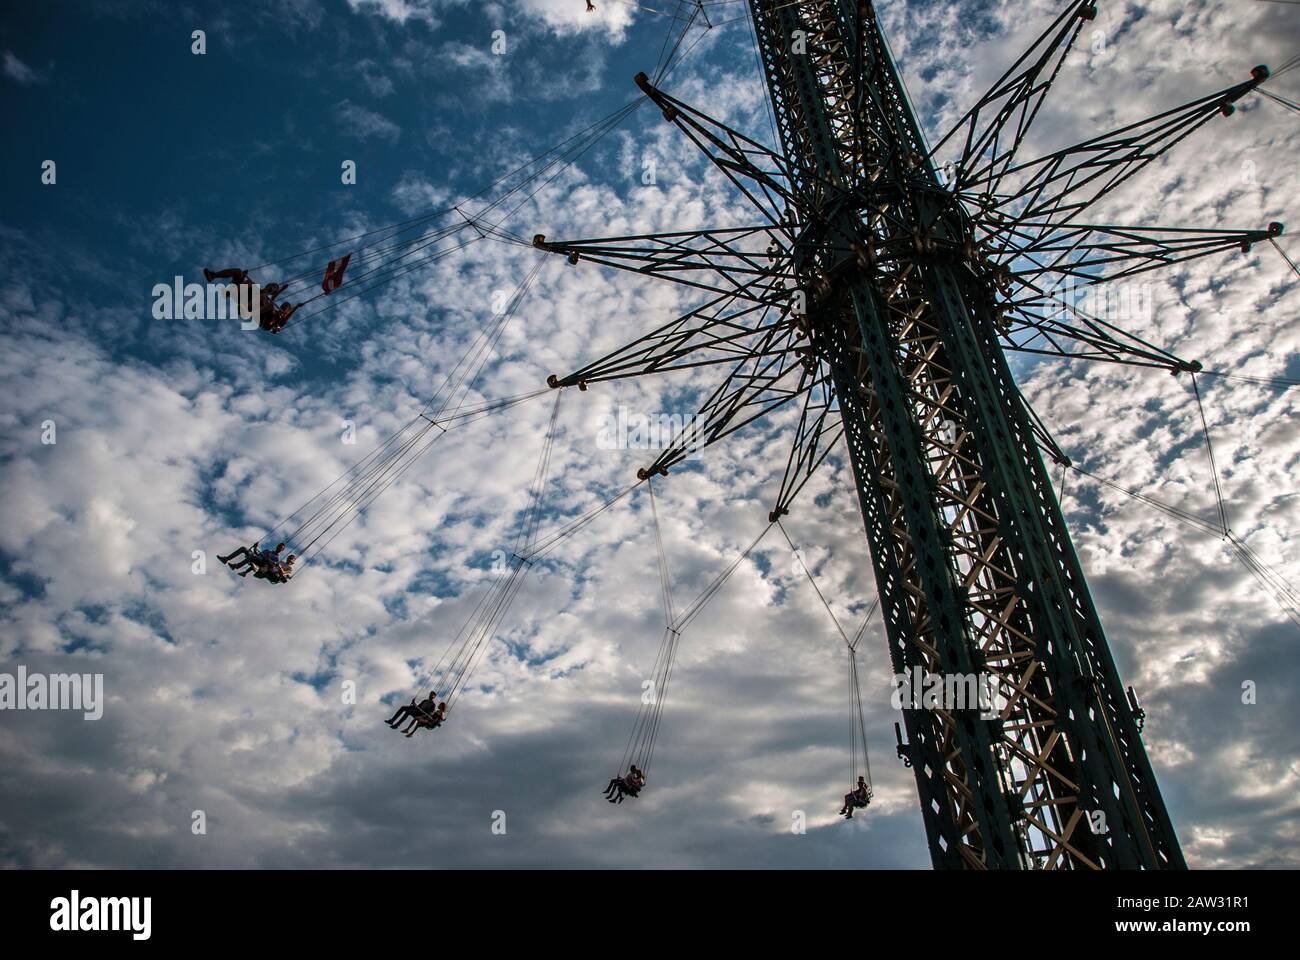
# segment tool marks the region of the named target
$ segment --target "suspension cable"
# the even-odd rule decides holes
[[[285,528],[282,540],[295,546],[304,566],[330,544],[370,504],[411,468],[452,425],[465,424],[539,396],[546,390],[466,406],[495,349],[543,266],[544,257],[540,254],[492,324],[480,330],[463,355],[457,360],[436,392],[412,418],[358,462],[272,527],[268,537]]]
[[[1223,536],[1227,536],[1230,530],[1227,511],[1213,450],[1212,441],[1197,382],[1195,372],[1191,372],[1191,383],[1203,431],[1204,441],[1212,477],[1218,507]]]
[[[852,639],[847,635],[810,569],[779,519],[776,523],[833,623],[846,645],[849,661],[850,703],[850,722],[851,784],[856,784],[858,773],[857,760],[859,748],[863,759],[864,780],[870,788],[872,782],[857,658],[857,648],[879,606],[879,596],[874,600],[864,620]]]
[[[768,523],[749,545],[732,560],[705,588],[695,601],[666,626],[652,669],[650,685],[642,699],[620,762],[620,772],[634,763],[647,776],[652,763],[662,723],[663,712],[667,699],[674,665],[683,632],[759,545],[774,524]]]
[[[671,592],[671,584],[667,558],[664,546],[653,487],[652,478],[648,476],[646,481],[653,522],[654,536],[656,544],[658,565],[665,618],[665,625],[670,628],[675,619],[675,612]]]
[[[1225,533],[1218,525],[1158,499],[1127,488],[1115,482],[1088,471],[1077,465],[1071,465],[1070,469],[1102,485],[1155,508],[1178,522],[1204,533],[1226,540],[1233,555],[1261,585],[1283,612],[1296,626],[1300,628],[1300,593],[1240,538],[1230,530]]]

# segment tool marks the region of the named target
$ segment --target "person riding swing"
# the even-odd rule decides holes
[[[410,704],[399,707],[395,714],[385,722],[391,727],[396,729],[409,719],[430,715],[436,710],[437,698],[437,691],[431,691],[429,697],[418,703],[413,697]]]
[[[293,576],[293,566],[297,558],[297,556],[290,554],[283,563],[273,559],[269,562],[258,567],[253,574],[256,579],[265,579],[269,582],[276,584],[287,582]]]
[[[250,547],[239,546],[236,550],[225,556],[218,555],[219,562],[227,565],[238,572],[241,568],[245,568],[239,575],[244,578],[251,572],[268,567],[273,564],[278,564],[278,556],[287,544],[280,542],[273,551],[260,550],[260,541],[255,543]],[[238,563],[232,562],[237,556],[241,559]]]
[[[409,721],[409,725],[403,732],[407,737],[411,737],[417,729],[435,729],[441,726],[446,717],[447,702],[437,703],[437,691],[431,691],[429,698],[417,703],[413,697],[410,705],[401,706],[387,722],[392,729],[399,729],[403,723]]]
[[[278,296],[283,293],[288,285],[273,282],[259,289],[258,325],[261,330],[278,334],[287,324],[289,319],[302,304],[276,303]],[[248,291],[254,282],[245,268],[229,268],[217,271],[205,267],[203,271],[207,283],[211,283],[217,280],[229,280],[239,291],[241,304],[251,309],[251,297]]]
[[[268,308],[263,310],[259,318],[259,328],[276,335],[283,330],[294,313],[301,307],[303,303],[293,304],[285,303],[276,305],[272,302]]]
[[[426,716],[422,715],[416,718],[413,729],[406,734],[408,737],[413,735],[415,729],[436,729],[441,726],[446,718],[447,709],[447,704],[445,701],[438,704],[437,709],[433,711],[432,716]]]
[[[225,556],[218,555],[218,560],[238,572],[240,577],[247,577],[251,572],[255,579],[263,579],[273,583],[283,583],[291,579],[297,556],[291,553],[283,562],[278,557],[287,545],[282,541],[272,550],[260,550],[260,542],[256,542],[250,547],[240,547]]]
[[[839,814],[846,819],[851,819],[855,808],[866,808],[872,798],[871,787],[867,785],[863,776],[858,776],[856,789],[844,796],[844,801]]]
[[[446,717],[447,705],[445,701],[438,704],[437,708],[431,711],[421,711],[414,716],[404,733],[407,738],[412,737],[418,729],[435,729],[441,726]]]
[[[635,764],[631,764],[628,774],[611,779],[604,793],[607,800],[612,803],[622,803],[626,796],[637,797],[645,784],[646,778],[644,774]]]

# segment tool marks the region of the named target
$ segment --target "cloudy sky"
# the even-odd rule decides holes
[[[55,712],[0,713],[0,864],[23,867],[590,866],[928,867],[912,775],[894,759],[888,659],[874,628],[860,653],[877,801],[850,824],[834,816],[850,773],[846,652],[787,546],[772,533],[684,636],[649,789],[620,808],[604,803],[663,631],[652,530],[643,497],[612,508],[530,575],[448,726],[407,740],[381,724],[448,645],[517,533],[552,405],[544,398],[452,432],[288,586],[238,580],[210,558],[261,534],[414,415],[536,260],[535,250],[486,240],[272,338],[229,321],[152,319],[151,288],[211,266],[260,264],[451,204],[635,97],[632,74],[656,67],[675,1],[555,0],[284,0],[253,5],[117,1],[8,6],[0,17],[0,102],[11,134],[0,158],[6,201],[0,209],[0,425],[0,670],[103,673],[107,700],[102,720]],[[1148,715],[1145,738],[1189,862],[1197,866],[1300,866],[1297,630],[1220,542],[1071,475],[1066,510],[1125,682],[1136,686]],[[1257,0],[1104,0],[1033,135],[1033,149],[1058,147],[1242,80],[1256,63],[1281,63],[1300,49],[1300,7]],[[1078,363],[1017,361],[1024,390],[1067,451],[1090,470],[1212,518],[1213,487],[1185,377]],[[590,236],[746,221],[734,193],[653,110],[638,110],[503,223],[519,235]],[[1252,97],[1230,118],[1219,118],[1107,205],[1111,222],[1249,228],[1288,218],[1299,184],[1297,115]],[[1134,331],[1214,370],[1259,377],[1300,377],[1300,284],[1267,245],[1164,274]],[[692,299],[649,281],[551,257],[500,342],[477,397],[522,394],[691,307]],[[733,436],[657,486],[677,604],[684,606],[762,529],[784,466],[792,421],[787,415]],[[1300,455],[1297,391],[1206,377],[1206,408],[1234,530],[1290,582],[1300,581],[1294,476]],[[915,103],[933,140],[1059,10],[1059,1],[885,2],[877,4]],[[604,449],[600,418],[618,409],[685,415],[717,370],[564,393],[548,494],[557,522],[628,486],[654,451]],[[844,623],[855,624],[875,592],[847,464],[833,458],[803,492],[786,524]],[[719,3],[664,88],[764,140],[769,129],[743,3]],[[1241,704],[1244,682],[1258,685],[1258,703]],[[807,813],[807,833],[790,832],[795,811]],[[1276,86],[1295,99],[1300,73]]]

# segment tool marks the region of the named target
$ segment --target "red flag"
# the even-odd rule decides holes
[[[335,261],[331,260],[327,266],[322,283],[323,293],[328,294],[339,288],[343,281],[343,274],[350,260],[351,253],[347,253],[341,260]]]

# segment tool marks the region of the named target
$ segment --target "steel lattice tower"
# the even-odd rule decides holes
[[[818,212],[797,240],[796,269],[805,287],[820,294],[808,313],[810,339],[832,374],[868,536],[894,669],[947,675],[991,672],[1019,695],[995,722],[968,711],[906,710],[903,717],[935,866],[1050,867],[1071,863],[1136,867],[1182,866],[1181,853],[1023,406],[999,342],[994,293],[961,262],[961,250],[973,233],[958,208],[941,209],[941,184],[924,158],[928,152],[870,6],[828,0],[820,3],[751,5],[778,129],[807,210]],[[1104,811],[1107,834],[1094,834],[1088,818],[1091,811]],[[908,249],[911,255],[871,258],[873,248]],[[800,31],[813,48],[804,56],[791,55]]]
[[[669,95],[641,73],[641,90],[737,186],[763,218],[754,226],[557,242],[535,237],[541,249],[674,281],[714,295],[706,304],[552,383],[553,388],[726,362],[733,370],[704,405],[692,447],[707,445],[784,404],[802,398],[802,416],[771,521],[777,520],[833,446],[844,440],[853,470],[895,673],[992,676],[1006,704],[989,720],[975,710],[905,709],[900,757],[914,770],[934,865],[947,868],[1185,868],[1185,862],[1140,737],[1140,712],[1121,681],[1039,449],[1069,463],[1017,390],[1004,349],[1158,367],[1194,375],[1201,367],[1071,307],[1057,310],[1049,280],[1097,283],[1271,239],[1282,229],[1236,231],[1132,227],[1078,222],[1082,211],[1268,79],[1267,67],[1255,67],[1250,79],[1114,132],[1028,162],[1017,157],[1026,133],[1082,26],[1096,16],[1095,4],[1072,2],[945,139],[961,147],[956,169],[941,180],[869,0],[750,0],[749,7],[780,145],[777,153]],[[678,443],[641,474],[664,473],[687,452]]]

